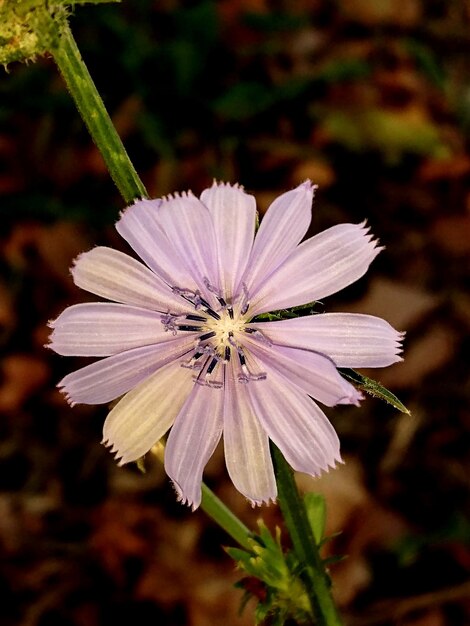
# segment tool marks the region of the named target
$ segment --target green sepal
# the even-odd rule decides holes
[[[338,368],[338,370],[343,377],[354,384],[359,389],[374,397],[378,398],[388,403],[401,412],[410,415],[412,414],[407,407],[391,392],[379,383],[376,381],[363,375],[352,369],[346,368]]]

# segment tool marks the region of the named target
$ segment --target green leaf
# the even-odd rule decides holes
[[[354,384],[361,390],[388,403],[401,412],[410,415],[412,414],[401,401],[391,392],[379,383],[378,382],[359,373],[352,369],[346,368],[338,368],[338,370],[342,376]]]
[[[322,542],[325,529],[326,519],[326,502],[322,494],[310,492],[304,495],[304,501],[307,512],[308,519],[314,535],[315,540],[318,545]]]

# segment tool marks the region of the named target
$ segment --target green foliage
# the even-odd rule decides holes
[[[255,612],[256,622],[260,623],[269,616],[272,626],[282,626],[289,617],[300,624],[311,623],[312,617],[308,597],[302,582],[298,575],[299,567],[292,552],[284,553],[281,543],[280,530],[278,527],[274,537],[260,519],[259,523],[259,535],[249,540],[251,544],[251,551],[234,548],[226,548],[227,552],[237,563],[238,567],[248,574],[248,578],[242,579],[237,585],[245,590],[244,604],[252,594],[258,598],[258,604]],[[253,584],[253,579],[258,579],[263,585]]]
[[[445,145],[435,124],[431,120],[409,117],[393,111],[376,108],[371,108],[358,110],[346,109],[327,109],[320,107],[313,113],[319,118],[326,133],[334,140],[355,152],[360,152],[376,150],[382,152],[387,162],[392,165],[398,162],[404,153],[408,153],[439,158],[448,156],[448,149]]]
[[[237,566],[248,575],[236,584],[245,591],[242,606],[253,596],[258,602],[255,612],[256,621],[258,624],[268,619],[271,626],[283,626],[287,620],[293,620],[299,624],[312,624],[313,618],[308,596],[302,579],[303,565],[297,559],[293,551],[283,549],[281,541],[281,531],[277,526],[274,535],[268,530],[263,521],[258,520],[259,534],[247,539],[251,549],[225,548],[229,555],[237,562]],[[324,536],[326,517],[326,505],[322,494],[306,493],[304,499],[309,523],[312,529],[315,541],[320,548],[329,538]],[[337,560],[339,557],[329,557],[323,561],[325,565]]]

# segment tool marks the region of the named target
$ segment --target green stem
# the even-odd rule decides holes
[[[203,482],[202,487],[202,494],[201,509],[232,537],[236,541],[243,547],[248,550],[252,551],[252,546],[247,539],[253,535],[250,531],[225,505]]]
[[[127,154],[123,144],[116,131],[79,51],[68,25],[61,33],[60,44],[53,52],[55,60],[82,117],[95,143],[103,156],[112,177],[126,203],[130,203],[137,198],[148,197],[146,190]],[[249,530],[223,503],[207,486],[203,483],[201,508],[235,540],[243,547],[250,549],[250,544],[246,541],[251,534]]]
[[[64,79],[72,97],[96,145],[102,154],[113,180],[127,204],[131,204],[136,198],[149,197],[146,190],[126,152],[125,148],[115,129],[107,111],[84,62],[68,25],[61,29],[59,45],[52,52],[56,63]]]
[[[303,579],[318,626],[343,626],[330,591],[330,583],[309,523],[304,503],[297,488],[292,470],[277,447],[272,444],[273,459],[275,468],[278,490],[278,499],[285,523],[290,535],[295,553],[300,563],[304,564]]]

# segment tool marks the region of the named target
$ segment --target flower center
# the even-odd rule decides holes
[[[232,361],[231,365],[236,374],[237,381],[245,384],[252,381],[263,380],[267,377],[264,372],[254,372],[247,360],[247,355],[242,345],[242,334],[247,333],[259,335],[262,340],[269,341],[258,332],[247,327],[248,292],[244,286],[240,300],[235,307],[230,304],[207,283],[206,286],[217,302],[217,306],[213,306],[197,292],[177,287],[173,287],[173,292],[178,294],[188,303],[194,305],[194,313],[180,315],[169,313],[162,316],[162,322],[166,331],[170,331],[174,335],[184,332],[195,333],[195,344],[189,359],[181,365],[198,373],[193,376],[194,383],[221,389],[225,382],[227,364]]]
[[[234,347],[237,335],[244,330],[245,322],[246,320],[241,317],[233,319],[231,317],[228,313],[222,312],[220,319],[208,318],[205,327],[210,332],[214,332],[212,343],[216,349],[223,355],[226,348]]]

